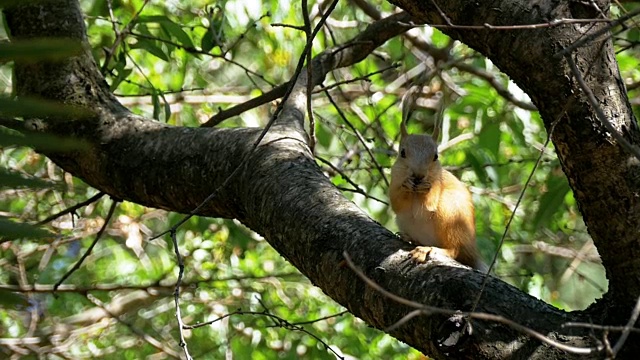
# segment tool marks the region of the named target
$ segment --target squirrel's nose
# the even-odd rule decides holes
[[[416,185],[421,183],[424,178],[424,176],[422,175],[414,175],[413,178],[413,183],[416,184]]]

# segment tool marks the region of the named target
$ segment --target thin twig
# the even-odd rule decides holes
[[[114,30],[116,33],[116,38],[110,49],[107,51],[103,65],[101,69],[101,73],[104,74],[107,72],[108,66],[111,59],[114,55],[117,48],[128,35],[129,35],[139,16],[150,0],[144,0],[144,1],[139,10],[135,14],[123,30],[118,33],[116,29],[114,24]]]
[[[173,243],[179,269],[179,272],[175,287],[174,295],[175,309],[176,307],[175,314],[179,327],[179,333],[180,341],[179,345],[183,350],[187,359],[188,360],[193,360],[189,353],[187,344],[185,339],[184,332],[185,327],[184,323],[182,319],[180,305],[180,289],[184,273],[184,264],[180,253],[176,236],[176,231],[172,229],[170,233],[171,238]]]
[[[174,358],[179,359],[180,357],[179,353],[175,352],[170,348],[165,347],[163,343],[155,338],[149,335],[136,327],[131,323],[123,319],[123,317],[110,311],[106,305],[100,300],[94,296],[90,294],[86,294],[86,298],[95,305],[97,306],[112,318],[118,322],[125,326],[132,332],[155,348],[170,356]]]
[[[382,168],[376,159],[374,155],[367,145],[365,140],[359,132],[352,123],[348,120],[343,112],[334,100],[328,91],[325,91],[325,94],[330,102],[334,107],[340,117],[354,133],[357,138],[366,150],[372,161],[378,170],[387,187],[389,187],[389,182]]]
[[[224,60],[224,61],[239,67],[248,74],[258,77],[266,83],[272,86],[276,86],[262,75],[239,63],[222,55],[215,54],[192,47],[187,46],[170,40],[147,35],[135,32],[131,32],[131,36],[132,35],[136,37],[141,38],[157,41],[182,49],[187,52],[192,54],[196,54],[203,55]]]
[[[164,279],[160,279],[155,282],[143,285],[119,284],[97,284],[90,286],[61,285],[54,291],[61,293],[84,293],[98,291],[137,290],[168,289],[175,289],[176,283],[166,284],[161,284]],[[299,272],[288,272],[286,273],[277,273],[266,275],[254,275],[234,276],[222,278],[212,278],[196,279],[181,283],[181,289],[191,288],[195,289],[201,284],[207,284],[234,281],[256,281],[268,279],[283,278],[293,277],[298,278],[302,276]],[[23,293],[54,293],[53,285],[43,284],[8,285],[4,284],[0,284],[0,290]]]
[[[599,346],[592,348],[585,348],[566,345],[556,341],[530,328],[515,322],[502,316],[487,313],[475,312],[461,312],[458,310],[451,310],[425,305],[396,295],[388,291],[366,276],[360,269],[355,266],[348,253],[344,250],[343,255],[348,267],[354,271],[359,278],[376,291],[388,298],[401,304],[417,309],[419,312],[412,311],[407,316],[414,317],[417,315],[428,315],[433,314],[450,315],[460,315],[476,319],[501,323],[510,327],[542,342],[559,349],[570,353],[587,355],[602,351],[604,346]]]
[[[586,84],[575,63],[571,57],[571,55],[567,55],[566,58],[574,76],[578,82],[581,88],[586,95],[590,103],[594,109],[600,122],[622,147],[624,149],[639,160],[640,160],[640,149],[636,146],[633,145],[618,132],[608,119],[599,105],[589,86]]]
[[[312,320],[305,321],[299,322],[293,322],[290,324],[295,325],[302,325],[311,324],[322,321],[342,316],[349,313],[349,311],[345,310],[338,313],[331,315]]]
[[[562,116],[573,102],[575,98],[573,97],[566,102],[565,106],[558,117],[552,123],[548,132],[546,141],[540,150],[540,153],[524,185],[507,223],[499,243],[496,249],[491,263],[486,273],[484,274],[484,278],[478,295],[475,300],[471,312],[475,311],[480,301],[487,283],[490,279],[490,275],[489,275],[494,267],[509,230],[518,208],[523,198],[524,194],[536,171],[541,162],[545,152],[545,150],[551,140],[551,137],[556,126],[559,122]]]
[[[346,181],[355,188],[353,189],[340,189],[347,191],[352,191],[379,202],[383,204],[388,205],[386,201],[379,199],[369,194],[365,191],[347,175],[340,169],[334,165],[329,161],[320,157],[316,156],[315,158],[322,163],[328,166],[337,173]]]
[[[306,54],[307,84],[307,93],[306,99],[307,113],[309,117],[309,147],[312,153],[314,153],[316,141],[315,130],[315,120],[312,109],[312,96],[313,84],[311,80],[313,75],[312,60],[312,55],[310,50]],[[311,23],[307,6],[308,6],[307,0],[302,0],[302,13],[304,24],[304,30],[307,40],[308,46],[312,47],[313,43],[313,37]]]
[[[393,69],[397,69],[401,65],[398,63],[394,63],[394,64],[373,72],[346,80],[336,82],[319,88],[313,91],[313,93],[320,93],[342,85],[348,84],[361,81],[365,81],[370,82],[370,77],[387,71]]]
[[[95,238],[87,250],[80,259],[70,270],[66,272],[60,280],[56,282],[53,288],[54,293],[61,284],[72,274],[80,267],[85,260],[91,253],[93,249],[99,240],[102,236],[110,221],[119,202],[114,200],[109,210],[106,218],[103,225],[97,233]]]
[[[260,312],[254,311],[247,311],[239,310],[221,316],[213,320],[193,325],[184,325],[184,329],[195,329],[213,324],[224,319],[237,315],[243,315],[264,316],[274,321],[274,326],[283,328],[289,330],[300,331],[314,338],[324,346],[326,350],[330,351],[338,358],[344,360],[344,357],[340,356],[333,348],[316,335],[307,330],[303,327],[297,324],[289,322],[289,321],[271,313],[265,307],[265,310]]]
[[[611,326],[594,324],[590,323],[574,322],[569,322],[562,325],[564,327],[576,327],[587,328],[597,330],[609,331],[622,332],[626,330],[635,333],[640,334],[640,328],[631,327],[625,326]]]
[[[571,53],[578,48],[583,46],[587,43],[592,41],[598,37],[608,32],[612,28],[618,25],[622,24],[626,21],[634,17],[640,13],[640,8],[638,8],[614,20],[606,19],[600,19],[597,22],[609,22],[609,24],[602,29],[594,32],[573,43],[569,46],[565,48],[552,56],[555,58],[559,58],[567,55]],[[591,20],[595,22],[597,21]]]
[[[75,211],[96,201],[103,197],[105,194],[104,192],[100,192],[86,200],[68,208],[50,216],[36,223],[39,226],[45,224],[54,220],[60,217],[70,213],[75,213]]]
[[[614,359],[626,341],[630,332],[637,320],[640,313],[640,297],[639,297],[628,321],[624,328],[620,337],[612,349],[612,355]]]
[[[229,51],[233,50],[240,42],[241,40],[245,38],[249,31],[255,28],[256,28],[256,24],[261,20],[267,17],[271,16],[270,12],[266,12],[257,19],[252,20],[251,24],[248,25],[243,33],[239,35],[237,39],[230,45],[224,51],[225,56]]]

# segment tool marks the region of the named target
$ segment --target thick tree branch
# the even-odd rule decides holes
[[[59,0],[43,3],[31,3],[5,10],[13,39],[54,35],[83,40],[86,50],[83,55],[56,62],[15,63],[17,95],[43,98],[92,109],[92,116],[43,122],[42,131],[81,138],[92,145],[83,152],[46,152],[48,156],[66,170],[112,196],[150,206],[186,213],[192,211],[246,159],[236,176],[215,199],[201,207],[200,215],[238,219],[261,235],[315,284],[357,316],[379,329],[389,328],[413,310],[386,297],[369,287],[342,263],[345,250],[365,275],[390,292],[420,304],[468,312],[479,290],[482,275],[462,267],[451,260],[438,258],[419,266],[410,261],[407,250],[409,246],[372,220],[339,192],[317,167],[302,134],[276,125],[254,151],[253,145],[262,129],[218,129],[173,127],[136,116],[120,105],[109,91],[88,50],[81,13],[76,0]],[[503,324],[472,320],[474,332],[451,341],[459,332],[459,316],[432,315],[413,318],[389,333],[435,358],[536,358],[571,357],[559,350],[534,340]],[[451,29],[452,34],[484,52],[496,61],[505,57],[503,68],[528,91],[542,91],[541,83],[546,83],[549,92],[558,91],[554,97],[536,92],[532,97],[549,123],[567,99],[558,99],[557,94],[569,94],[576,88],[568,76],[557,80],[558,74],[568,74],[566,67],[548,63],[549,72],[534,71],[532,56],[542,56],[551,63],[553,50],[561,49],[558,43],[540,44],[526,57],[532,32],[513,32],[504,45],[505,34],[496,35],[490,31],[459,32]],[[600,342],[583,329],[567,329],[560,335],[561,325],[568,321],[588,321],[581,313],[568,314],[535,299],[497,279],[491,279],[476,310],[516,320],[521,324],[571,346],[596,347]],[[583,209],[592,206],[582,191],[592,191],[594,178],[575,159],[585,161],[587,152],[603,163],[593,164],[601,172],[608,165],[619,165],[608,174],[619,180],[635,168],[619,166],[623,153],[612,142],[605,142],[603,151],[598,151],[587,144],[574,144],[569,137],[570,131],[580,131],[586,141],[602,141],[605,133],[591,122],[589,129],[573,129],[568,125],[586,125],[589,107],[582,101],[587,110],[571,107],[556,131],[554,139],[569,176],[587,176],[571,180]],[[452,22],[469,21],[499,23],[499,18],[520,23],[536,11],[524,12],[523,6],[505,2],[499,15],[479,12],[477,6],[454,2],[439,4]],[[405,1],[404,5],[423,20],[441,22],[431,2]],[[615,126],[625,126],[633,135],[637,131],[621,101],[624,92],[614,93],[615,109],[624,115]],[[328,69],[314,66],[314,71],[325,71],[347,64],[347,56],[327,62]],[[600,190],[595,193],[599,205],[612,205]],[[542,29],[534,34],[549,41],[549,34],[559,29]],[[630,240],[628,230],[617,228],[614,234],[624,236],[620,244]],[[637,227],[636,214],[625,213],[623,219]],[[596,75],[605,86],[615,85],[610,76]],[[626,183],[623,195],[635,189],[633,183]],[[629,199],[630,207],[624,211],[634,210],[639,200]],[[589,225],[593,234],[603,236],[598,227]],[[612,276],[632,262],[609,271]],[[596,94],[603,96],[604,85],[598,84]],[[528,72],[515,68],[519,61]],[[605,262],[609,267],[614,259],[610,255]],[[629,292],[638,290],[632,283]],[[568,44],[573,38],[562,38]],[[614,159],[603,159],[607,153]]]

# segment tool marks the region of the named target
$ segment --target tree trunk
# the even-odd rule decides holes
[[[85,50],[81,55],[61,61],[16,62],[14,83],[19,97],[36,97],[91,109],[91,115],[72,119],[47,119],[25,122],[31,130],[84,139],[87,147],[82,151],[44,153],[68,172],[114,197],[157,208],[189,213],[213,192],[216,196],[199,208],[198,215],[238,219],[262,236],[316,285],[358,317],[377,328],[386,330],[414,309],[391,300],[365,284],[344,262],[343,253],[347,252],[361,272],[392,293],[426,305],[469,312],[482,282],[482,275],[440,257],[422,266],[412,263],[407,251],[411,248],[346,200],[318,168],[298,126],[290,126],[303,120],[301,111],[285,111],[256,149],[252,148],[262,129],[221,129],[173,127],[131,114],[111,94],[89,52],[82,16],[77,0],[62,0],[32,3],[4,9],[13,40],[52,36],[72,38],[83,42]],[[476,311],[504,316],[566,345],[584,347],[588,357],[602,358],[600,339],[592,337],[590,332],[560,328],[566,321],[588,321],[595,316],[598,322],[624,324],[640,288],[638,243],[638,166],[604,130],[563,60],[552,55],[595,27],[577,24],[530,30],[494,31],[446,29],[447,33],[484,53],[531,95],[549,128],[559,119],[552,138],[590,231],[601,254],[610,280],[610,298],[599,309],[610,308],[608,313],[593,308],[590,312],[564,313],[495,278],[489,282]],[[459,332],[460,318],[456,315],[435,314],[416,317],[388,333],[435,358],[586,358],[544,344],[503,323],[472,319],[473,331],[451,341]],[[639,135],[617,72],[614,54],[609,39],[582,47],[573,56],[583,72],[594,62],[587,80],[607,114],[617,114],[613,124],[632,142]],[[541,1],[527,9],[522,2],[506,1],[484,9],[459,1],[437,3],[453,24],[531,24],[584,13],[580,3],[561,4],[556,9]],[[432,1],[394,1],[423,22],[444,24]],[[639,350],[633,340],[627,342],[628,352]],[[334,59],[330,66],[345,66],[344,62]],[[607,209],[611,215],[604,218],[600,209]],[[407,27],[396,23],[397,32]]]

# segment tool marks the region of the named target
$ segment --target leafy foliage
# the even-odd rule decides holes
[[[444,103],[441,162],[471,187],[475,203],[478,240],[485,261],[490,262],[520,195],[524,191],[504,245],[498,253],[497,275],[535,296],[564,309],[581,309],[607,290],[604,273],[553,149],[544,146],[547,136],[539,115],[516,105],[514,99],[527,104],[528,98],[486,59],[434,29],[423,26],[407,35],[421,38],[437,49],[449,49],[447,64],[415,57],[416,51],[430,59],[429,53],[415,47],[403,36],[391,40],[364,61],[348,69],[335,70],[324,84],[346,82],[328,91],[339,104],[343,119],[321,93],[313,96],[319,164],[346,195],[383,225],[396,230],[386,199],[387,183],[399,132],[399,98],[410,83],[401,80],[428,65],[438,73],[427,86],[422,110],[412,120],[410,132],[430,132],[442,98]],[[177,277],[177,266],[170,239],[148,240],[181,219],[182,215],[147,208],[126,202],[119,204],[112,219],[106,217],[113,200],[105,198],[49,222],[45,229],[30,225],[95,195],[96,191],[25,146],[36,147],[48,142],[2,132],[0,138],[0,339],[10,346],[0,350],[5,356],[40,351],[70,357],[140,358],[154,355],[179,356],[172,290]],[[300,4],[268,0],[256,5],[246,1],[219,1],[214,7],[207,1],[149,2],[138,0],[114,0],[111,18],[107,0],[83,1],[93,53],[111,87],[123,103],[139,114],[180,126],[198,126],[219,110],[236,105],[288,81],[306,40],[298,30],[276,24],[302,25]],[[227,354],[253,359],[334,358],[332,351],[365,359],[393,359],[420,358],[416,351],[356,319],[313,286],[263,240],[234,220],[192,218],[176,233],[187,269],[182,289],[182,315],[188,324],[218,321],[186,332],[189,349],[196,358],[223,358]],[[350,2],[340,2],[327,25],[314,41],[313,53],[345,42],[363,30],[372,19]],[[11,97],[11,59],[48,52],[51,43],[0,45],[0,89],[5,89],[0,104],[14,107],[10,116],[25,117],[42,115]],[[634,28],[620,34],[618,60],[633,103],[639,105],[638,31]],[[268,104],[224,121],[221,126],[263,126],[273,110]],[[86,251],[105,221],[111,221],[86,262],[65,281],[54,297],[51,289]],[[376,2],[377,9],[387,14],[394,10],[387,2]],[[542,150],[541,162],[525,189],[524,185]],[[35,284],[47,286],[36,292],[24,290]],[[56,46],[54,57],[65,53],[65,48]],[[36,346],[26,346],[26,339],[34,338]],[[317,18],[319,3],[311,2]]]

